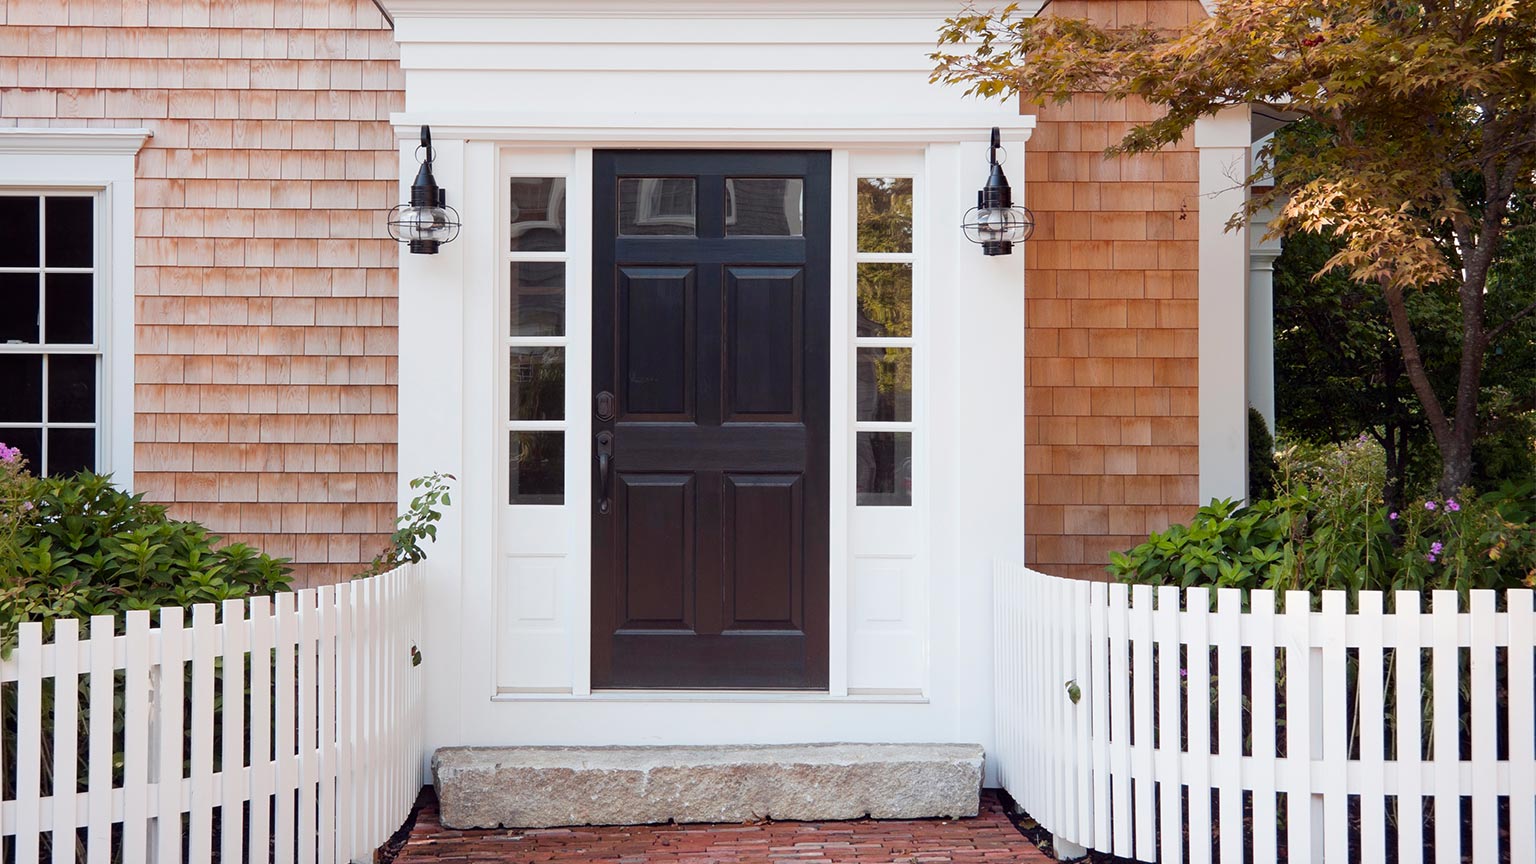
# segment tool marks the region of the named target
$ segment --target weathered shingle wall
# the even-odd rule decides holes
[[[387,115],[403,107],[403,83],[391,31],[370,0],[11,0],[0,8],[0,122],[8,126],[144,126],[155,133],[138,159],[136,247],[136,484],[140,491],[227,536],[296,560],[301,583],[345,579],[382,547],[396,512],[396,247],[382,232],[383,214],[397,196],[398,160]]]
[[[1083,95],[1065,105],[1024,106],[1040,123],[1028,145],[1026,199],[1039,220],[1039,230],[1027,246],[1026,557],[1033,567],[1062,575],[1104,579],[1109,551],[1130,547],[1191,512],[1198,496],[1197,306],[1198,300],[1197,155],[1190,141],[1156,154],[1104,160],[1101,152],[1124,135],[1131,122],[1156,117],[1146,106]],[[1045,14],[1091,18],[1106,23],[1181,26],[1205,15],[1195,0],[1055,0]]]

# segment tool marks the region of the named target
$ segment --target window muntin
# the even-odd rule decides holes
[[[916,359],[913,284],[914,253],[913,236],[913,177],[869,176],[856,179],[857,230],[855,251],[856,311],[854,350],[856,505],[911,507],[913,498],[914,372]]]
[[[508,275],[503,344],[506,380],[506,406],[503,418],[507,436],[508,504],[513,505],[561,505],[565,501],[567,294],[568,255],[565,208],[566,177],[512,177],[510,183],[508,204],[510,239],[505,265]]]
[[[98,341],[97,202],[93,192],[4,192],[0,194],[0,222],[15,232],[16,240],[0,252],[0,348],[0,441],[20,448],[38,474],[61,474],[98,469],[100,454],[102,358]]]

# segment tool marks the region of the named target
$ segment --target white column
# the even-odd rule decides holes
[[[1273,434],[1276,428],[1274,357],[1273,266],[1280,252],[1279,243],[1275,241],[1260,241],[1250,250],[1248,330],[1248,396],[1250,403],[1263,416],[1269,430]],[[1257,237],[1263,236],[1261,227],[1255,224],[1250,230]]]
[[[1249,173],[1251,133],[1249,109],[1245,106],[1222,110],[1217,116],[1196,121],[1194,136],[1199,155],[1199,461],[1199,494],[1202,505],[1214,498],[1247,498],[1247,321],[1248,243],[1245,231],[1226,231],[1228,220],[1246,204],[1246,182]]]

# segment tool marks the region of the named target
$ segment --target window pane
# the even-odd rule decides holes
[[[40,422],[42,418],[42,355],[0,354],[0,413],[0,421],[25,422]]]
[[[565,249],[566,210],[565,205],[565,178],[512,178],[511,183],[511,251],[561,251]]]
[[[564,504],[564,432],[511,432],[509,436],[509,504]]]
[[[690,236],[695,233],[696,215],[695,181],[691,178],[620,178],[619,183],[619,234],[626,236]]]
[[[45,259],[47,267],[91,267],[93,256],[93,199],[88,197],[50,197],[45,200],[46,254]]]
[[[733,236],[803,236],[803,178],[752,179],[734,178],[726,180],[726,223],[725,234]]]
[[[47,433],[48,439],[48,449],[47,470],[50,475],[58,476],[71,475],[83,470],[96,470],[96,429],[49,429]]]
[[[516,262],[511,264],[510,334],[514,336],[560,336],[564,334],[565,290],[565,264],[556,262]]]
[[[857,287],[858,307],[857,335],[863,337],[906,337],[912,335],[912,264],[860,263],[857,267],[858,283]]]
[[[48,422],[96,422],[96,355],[55,355],[48,356]]]
[[[5,241],[0,243],[0,267],[36,267],[40,265],[40,199],[35,196],[0,196],[0,225],[4,225]]]
[[[858,234],[858,252],[912,252],[912,226],[913,182],[911,178],[859,178],[857,185]]]
[[[8,428],[0,427],[0,443],[20,449],[23,457],[27,462],[30,469],[36,472],[41,470],[41,442],[42,430],[37,428]]]
[[[50,344],[89,344],[93,342],[94,324],[94,276],[90,274],[50,274],[46,278],[45,293],[46,297],[45,336]]]
[[[37,343],[40,337],[39,326],[39,275],[35,273],[0,273],[0,311],[0,343]]]
[[[863,506],[910,506],[912,489],[911,432],[858,432],[856,438],[857,504]]]
[[[912,417],[911,407],[912,393],[912,348],[862,348],[857,349],[856,375],[857,385],[857,406],[856,419],[862,421],[910,421]]]
[[[509,384],[510,388],[510,420],[559,420],[564,418],[564,349],[557,347],[515,347],[510,350]]]

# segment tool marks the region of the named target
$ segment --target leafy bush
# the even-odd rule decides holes
[[[21,621],[78,618],[165,606],[184,606],[289,590],[287,559],[275,559],[240,543],[215,548],[220,539],[199,524],[169,519],[166,509],[114,488],[106,476],[83,472],[72,477],[32,477],[12,447],[0,452],[0,651],[8,653],[14,645],[17,626]]]
[[[1281,454],[1282,489],[1273,499],[1242,506],[1230,501],[1215,501],[1198,511],[1188,525],[1173,525],[1131,550],[1111,555],[1110,574],[1125,582],[1277,590],[1413,590],[1536,587],[1536,485],[1510,483],[1480,497],[1468,491],[1450,498],[1418,500],[1400,512],[1388,512],[1380,502],[1382,464],[1374,444],[1362,438],[1351,444],[1311,452],[1292,448]]]
[[[362,578],[383,573],[403,564],[424,560],[427,554],[420,544],[427,540],[435,541],[438,523],[442,515],[439,508],[451,505],[449,482],[457,479],[452,474],[435,473],[412,479],[409,484],[411,489],[424,489],[422,493],[412,498],[406,511],[396,519],[397,530],[392,534],[389,546],[373,559],[366,570],[355,578]]]
[[[1277,468],[1274,454],[1275,441],[1262,414],[1250,405],[1248,412],[1248,494],[1250,499],[1255,500],[1271,497],[1275,490]]]

